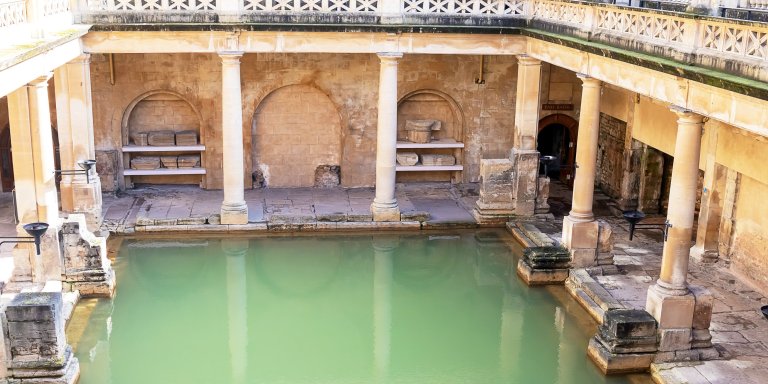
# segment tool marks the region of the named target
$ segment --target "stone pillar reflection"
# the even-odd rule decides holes
[[[47,74],[8,95],[8,108],[9,112],[17,210],[20,222],[17,231],[19,236],[29,236],[22,228],[23,224],[34,222],[47,222],[50,226],[43,238],[42,255],[37,255],[33,246],[20,245],[14,253],[15,264],[17,268],[14,272],[16,280],[30,280],[42,282],[52,279],[59,280],[61,276],[61,258],[58,235],[58,231],[60,224],[58,198],[55,181],[54,154],[48,94],[48,84],[51,74]]]
[[[594,219],[594,215],[592,211],[597,157],[601,92],[601,81],[584,75],[578,74],[583,81],[576,158],[576,167],[573,188],[572,208],[569,214],[563,221],[563,244],[570,250],[572,259],[572,267],[580,268],[594,264],[598,238],[598,224]]]
[[[227,305],[228,313],[229,347],[231,362],[231,371],[234,384],[246,384],[248,331],[247,322],[247,291],[246,260],[249,244],[248,239],[224,239],[221,244],[226,259]]]
[[[78,163],[84,160],[95,159],[94,132],[93,124],[90,67],[90,55],[86,54],[56,69],[54,78],[56,95],[56,105],[61,168],[68,170],[82,170]],[[96,231],[101,220],[102,200],[100,179],[94,166],[87,178],[85,174],[63,175],[60,184],[61,205],[64,212],[73,213],[81,213],[85,215],[89,230]]]
[[[222,108],[223,164],[224,200],[221,207],[221,224],[248,224],[248,208],[244,199],[244,177],[242,101],[240,74],[240,59],[244,53],[241,52],[218,53],[222,60],[222,91],[221,98]]]
[[[374,221],[400,221],[400,210],[395,195],[396,164],[397,124],[397,98],[398,60],[403,57],[401,53],[379,53],[378,56],[381,60],[379,82],[378,107],[376,161],[376,176],[375,197],[371,209]]]
[[[373,296],[374,306],[373,310],[374,314],[374,358],[375,376],[378,381],[386,381],[389,371],[391,351],[391,324],[392,308],[391,297],[393,266],[393,254],[399,244],[399,238],[385,238],[373,239],[374,257]]]
[[[667,239],[664,243],[660,276],[656,283],[647,290],[646,310],[657,320],[659,329],[659,352],[687,350],[691,348],[691,337],[694,324],[694,308],[698,299],[692,294],[687,285],[687,276],[692,236],[698,179],[703,117],[684,109],[673,107],[672,111],[677,114],[677,130],[667,218],[671,226],[668,230]],[[696,328],[709,329],[709,321],[704,319],[706,324],[701,324]],[[660,354],[656,360],[673,360],[672,356],[664,359]]]

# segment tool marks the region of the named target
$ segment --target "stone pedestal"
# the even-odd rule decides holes
[[[607,374],[648,371],[656,353],[657,328],[655,320],[647,311],[627,309],[614,309],[606,312],[602,323],[598,328],[598,333],[590,340],[588,348],[588,355],[604,374]]]
[[[537,184],[539,164],[539,152],[534,150],[526,150],[514,148],[510,153],[510,157],[514,165],[514,171],[516,176],[514,180],[514,196],[515,200],[514,207],[514,211],[517,216],[531,216],[535,213],[535,208],[537,192]]]
[[[479,198],[476,203],[473,213],[477,221],[481,223],[504,223],[514,216],[514,209],[515,197],[514,192],[515,174],[513,170],[513,162],[509,159],[481,159],[480,166],[480,181]]]
[[[6,358],[9,370],[7,379],[9,384],[37,383],[46,384],[71,384],[78,380],[80,369],[78,359],[73,356],[72,349],[67,343],[62,312],[63,302],[61,293],[56,292],[19,293],[5,309],[5,322],[4,327],[7,331],[7,340],[6,353],[11,353]]]
[[[570,215],[563,218],[563,245],[569,250],[572,261],[571,264],[573,268],[582,268],[596,265],[597,261],[597,256],[599,223],[593,220],[587,221],[580,221],[574,220]]]
[[[548,202],[550,178],[545,176],[543,177],[538,177],[538,184],[537,186],[538,190],[535,205],[535,214],[541,214],[548,213],[550,209]]]
[[[569,272],[570,258],[566,249],[558,246],[550,246],[548,247],[530,247],[525,249],[522,257],[518,263],[517,268],[517,273],[527,285],[536,285],[563,284],[567,278]]]
[[[63,286],[70,291],[78,290],[83,297],[112,297],[115,289],[115,274],[107,257],[106,238],[96,236],[87,230],[84,215],[73,214],[63,223],[61,229],[64,257]]]

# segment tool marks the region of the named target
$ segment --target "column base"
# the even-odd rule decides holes
[[[665,288],[661,287],[657,283],[648,289],[646,304],[646,310],[658,321],[660,330],[673,329],[691,329],[693,324],[693,318],[695,302],[695,298],[693,294],[689,292],[682,295],[674,294],[678,291],[669,291]],[[688,343],[688,350],[690,347],[690,340]]]
[[[384,204],[378,203],[374,201],[371,205],[370,209],[372,214],[373,221],[380,222],[397,222],[401,221],[400,212],[399,206],[396,201],[390,204]]]
[[[690,251],[690,257],[695,260],[699,262],[706,263],[713,263],[718,261],[719,257],[719,252],[716,250],[708,250],[703,247],[697,246],[693,246]]]
[[[98,230],[100,226],[102,217],[102,197],[100,180],[97,175],[92,175],[90,179],[90,183],[86,183],[84,179],[81,181],[67,182],[63,181],[60,185],[61,205],[62,212],[73,213],[79,213],[85,215],[87,226],[89,230],[93,232]]]
[[[569,269],[565,268],[543,269],[538,269],[534,268],[523,260],[520,260],[517,265],[516,272],[526,285],[530,286],[545,285],[563,285],[569,274]]]
[[[574,219],[570,216],[566,216],[563,220],[563,231],[562,242],[565,247],[569,249],[571,256],[571,264],[572,268],[582,268],[594,266],[598,264],[598,254],[597,256],[599,224],[596,220],[588,221],[581,221],[578,219]]]
[[[225,225],[234,224],[248,224],[248,206],[244,202],[240,204],[232,205],[224,203],[221,208],[221,214],[220,223]]]
[[[616,374],[648,371],[652,362],[654,361],[655,353],[612,353],[593,336],[589,342],[587,352],[588,356],[601,371],[604,374]]]

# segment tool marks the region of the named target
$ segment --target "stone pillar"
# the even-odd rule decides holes
[[[78,163],[84,160],[95,159],[94,132],[92,110],[90,66],[90,55],[86,54],[56,69],[54,77],[56,96],[56,106],[61,168],[65,170],[82,170]],[[97,230],[101,220],[102,200],[100,179],[93,167],[88,177],[84,174],[62,175],[60,186],[61,205],[62,211],[69,213],[81,213],[85,215],[89,229],[93,231]]]
[[[671,225],[663,249],[660,276],[655,285],[649,287],[645,309],[658,320],[660,337],[659,352],[690,351],[695,299],[687,285],[687,277],[696,199],[703,116],[673,106],[672,110],[678,115],[678,124],[676,140],[667,219]],[[667,353],[665,357],[661,355],[661,360],[673,360],[677,358]]]
[[[389,371],[391,352],[391,322],[392,313],[391,298],[393,265],[393,254],[399,244],[399,237],[385,237],[373,239],[374,259],[373,288],[373,298],[374,306],[373,310],[374,350],[374,357],[375,377],[380,380],[384,380],[388,375]]]
[[[374,221],[400,221],[400,210],[395,195],[396,165],[397,119],[397,72],[398,60],[403,57],[401,53],[379,53],[378,56],[381,60],[379,82],[376,163],[376,182],[375,197],[371,209]]]
[[[222,93],[221,97],[222,107],[223,164],[224,198],[221,209],[221,224],[248,224],[248,208],[244,198],[244,176],[242,102],[240,75],[240,59],[244,53],[240,52],[227,52],[218,54],[222,60]]]
[[[81,297],[112,297],[115,289],[115,275],[110,261],[107,257],[106,238],[96,236],[87,230],[85,216],[81,214],[72,214],[63,222],[61,230],[64,254],[63,285],[69,291],[79,290]]]
[[[17,210],[20,222],[17,231],[19,236],[28,236],[21,226],[31,222],[45,222],[51,225],[43,237],[42,254],[37,256],[34,245],[18,246],[14,253],[15,267],[14,278],[21,281],[30,281],[41,282],[60,279],[61,267],[58,231],[60,224],[58,199],[55,181],[54,153],[48,95],[48,81],[52,75],[48,74],[15,91],[8,96],[8,108],[9,112]]]
[[[518,74],[515,111],[515,125],[513,146],[508,159],[482,159],[480,166],[481,179],[480,198],[477,202],[473,213],[478,222],[487,223],[505,222],[515,216],[529,216],[534,214],[536,202],[539,155],[536,146],[538,131],[541,84],[541,61],[522,54],[518,57]]]
[[[598,224],[595,220],[592,212],[598,143],[601,84],[599,80],[579,74],[583,82],[576,159],[576,167],[573,189],[572,208],[569,214],[563,221],[563,245],[570,250],[572,261],[572,267],[579,268],[593,265],[595,260],[595,252],[598,240]]]
[[[9,383],[34,383],[69,384],[76,382],[80,371],[79,363],[66,339],[64,317],[62,312],[63,301],[61,292],[24,292],[18,294],[5,309],[4,324],[6,338],[5,359],[8,369]]]
[[[696,234],[696,243],[691,249],[691,257],[702,262],[715,262],[718,258],[718,244],[725,186],[727,172],[725,167],[717,164],[715,160],[717,147],[718,127],[715,125],[711,125],[706,129],[708,137],[705,159],[705,168],[701,201],[697,223],[698,227]]]
[[[246,239],[226,239],[221,242],[222,249],[226,258],[228,326],[229,336],[229,347],[233,384],[245,384],[247,377],[247,343],[248,339],[247,294],[246,256],[250,242]]]

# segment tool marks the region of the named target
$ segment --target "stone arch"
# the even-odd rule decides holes
[[[308,187],[315,185],[315,172],[318,167],[324,165],[339,166],[342,159],[342,120],[337,108],[328,95],[315,87],[303,84],[295,84],[281,87],[271,92],[258,104],[253,115],[251,152],[253,169],[261,171],[265,185],[273,187]]]
[[[408,93],[401,97],[398,103],[398,140],[405,140],[406,133],[405,126],[407,120],[441,120],[441,129],[433,132],[432,136],[434,140],[445,139],[452,139],[458,142],[465,142],[464,131],[464,114],[458,103],[447,93],[433,89],[420,89]],[[455,178],[459,176],[458,172],[443,171],[439,172],[406,172],[398,174],[398,182],[421,181],[446,181],[461,182]],[[457,164],[464,164],[464,151],[457,149],[419,149],[418,154],[449,154],[455,156]]]
[[[184,96],[176,91],[159,89],[146,92],[138,96],[131,101],[126,108],[123,114],[121,122],[122,139],[125,146],[129,143],[129,135],[132,128],[131,124],[137,122],[135,119],[145,117],[148,113],[152,114],[151,108],[159,107],[167,111],[176,111],[183,112],[184,120],[178,120],[172,115],[168,116],[162,115],[158,112],[153,115],[163,116],[166,119],[160,122],[154,122],[154,126],[146,126],[149,130],[172,129],[176,126],[180,127],[190,123],[189,129],[197,130],[201,143],[203,138],[203,133],[202,118],[199,110]],[[180,121],[180,123],[173,123],[173,121]]]
[[[538,126],[537,149],[541,155],[554,155],[558,159],[551,165],[549,169],[559,173],[559,179],[571,186],[573,179],[574,171],[573,167],[575,160],[578,132],[578,121],[572,117],[564,114],[553,114],[540,119]]]

